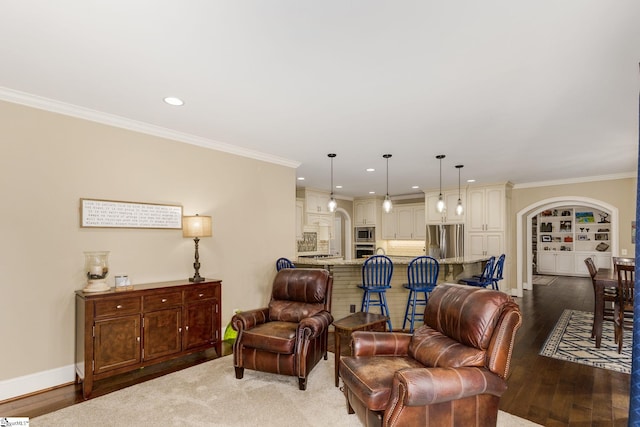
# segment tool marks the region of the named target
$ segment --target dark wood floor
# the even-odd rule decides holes
[[[627,426],[630,379],[629,375],[539,356],[539,351],[563,310],[567,308],[588,311],[593,308],[593,294],[590,281],[586,278],[561,277],[549,286],[534,286],[534,290],[525,292],[524,297],[516,299],[523,312],[524,322],[518,334],[512,360],[512,369],[508,382],[509,388],[501,399],[500,409],[510,413],[546,426]],[[34,417],[83,401],[79,385],[68,385],[51,390],[0,404],[0,417],[19,416]],[[215,350],[178,360],[98,382],[95,387],[93,397],[97,397],[130,385],[145,381],[188,366],[216,358]],[[226,345],[222,353],[229,354],[230,348]],[[329,339],[330,347],[334,339]]]

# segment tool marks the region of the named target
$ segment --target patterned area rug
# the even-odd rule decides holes
[[[541,351],[540,355],[615,371],[629,374],[631,370],[632,350],[631,341],[632,337],[631,331],[625,331],[622,353],[618,355],[617,346],[614,342],[614,330],[612,322],[603,322],[603,332],[600,349],[595,348],[595,340],[591,338],[591,330],[593,319],[593,313],[571,310],[565,310],[547,339]]]
[[[535,285],[544,285],[546,286],[551,284],[559,277],[557,276],[537,275],[533,275],[532,278],[532,283]]]

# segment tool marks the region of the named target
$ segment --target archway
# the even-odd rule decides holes
[[[338,207],[335,213],[340,215],[342,218],[345,232],[342,235],[344,239],[344,250],[343,255],[345,260],[349,260],[352,259],[352,250],[353,246],[352,237],[352,227],[351,218],[349,214],[345,209]]]
[[[531,234],[532,224],[532,218],[544,210],[556,208],[564,206],[579,205],[587,207],[592,207],[604,211],[609,212],[611,216],[611,252],[613,256],[617,256],[619,244],[618,240],[619,234],[619,215],[618,208],[608,203],[599,200],[586,197],[576,196],[568,196],[550,198],[538,201],[522,209],[516,215],[517,245],[516,292],[516,296],[522,297],[524,289],[532,290],[532,267],[533,259]]]

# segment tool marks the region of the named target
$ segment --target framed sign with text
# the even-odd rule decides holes
[[[90,228],[96,227],[103,228],[139,228],[162,229],[182,229],[182,206],[133,202],[91,199],[81,198],[80,203],[80,213],[81,227]]]

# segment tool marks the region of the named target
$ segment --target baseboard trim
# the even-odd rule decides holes
[[[75,365],[68,365],[63,367],[53,369],[6,380],[0,381],[0,402],[22,396],[32,394],[36,392],[56,387],[65,384],[71,383],[75,381]]]

